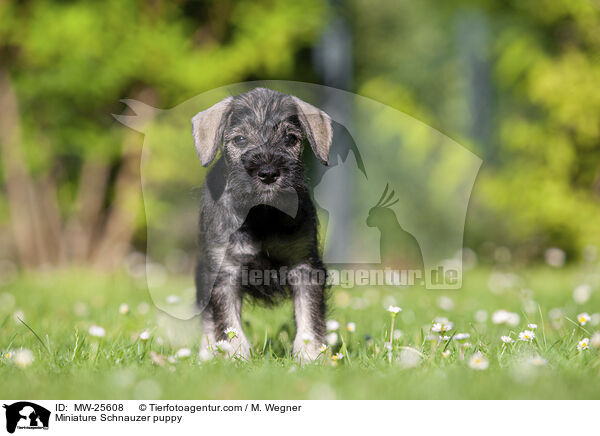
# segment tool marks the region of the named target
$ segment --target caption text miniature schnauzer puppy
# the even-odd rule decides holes
[[[263,88],[258,88],[243,94],[227,98],[195,116],[192,121],[195,146],[203,166],[210,165],[222,144],[221,157],[209,171],[203,191],[199,241],[201,253],[196,272],[197,300],[202,309],[203,346],[210,346],[221,340],[229,340],[225,329],[234,328],[237,334],[230,342],[230,354],[246,358],[250,357],[250,344],[242,330],[241,315],[244,296],[272,303],[280,297],[290,295],[293,299],[297,331],[293,346],[294,355],[303,362],[313,360],[319,355],[325,334],[325,293],[326,271],[318,252],[316,212],[306,185],[302,154],[304,143],[308,142],[318,159],[326,166],[332,138],[331,119],[324,112],[298,98]]]

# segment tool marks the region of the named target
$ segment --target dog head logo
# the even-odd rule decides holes
[[[6,416],[6,428],[9,433],[14,433],[16,429],[48,429],[51,412],[43,407],[31,402],[21,401],[23,402],[17,402],[10,405],[4,405]]]

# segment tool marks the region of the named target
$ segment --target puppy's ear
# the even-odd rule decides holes
[[[332,133],[331,118],[323,111],[301,100],[296,97],[292,97],[298,109],[298,115],[303,128],[313,151],[317,157],[324,165],[328,165],[328,160],[329,152],[332,140]]]
[[[227,97],[227,98],[207,109],[195,115],[192,119],[192,132],[194,140],[194,144],[202,165],[207,166],[211,163],[215,156],[219,146],[222,141],[222,127],[224,119],[223,117],[233,97]]]

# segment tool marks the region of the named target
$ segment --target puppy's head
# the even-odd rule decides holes
[[[246,93],[233,97],[229,97],[206,110],[197,114],[192,120],[193,135],[196,149],[203,166],[207,166],[212,162],[221,144],[223,156],[226,163],[228,182],[236,185],[236,192],[255,193],[267,196],[302,185],[304,178],[301,158],[304,142],[308,142],[316,156],[322,163],[326,165],[332,138],[331,120],[327,114],[313,106],[297,98],[264,88],[257,88]]]

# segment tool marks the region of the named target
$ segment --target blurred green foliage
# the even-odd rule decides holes
[[[558,0],[535,2],[466,1],[447,3],[427,1],[417,3],[353,0],[353,26],[357,34],[356,49],[358,92],[400,109],[433,126],[469,148],[485,160],[473,192],[466,230],[466,244],[477,248],[487,240],[515,248],[517,258],[539,258],[540,251],[549,246],[557,246],[566,251],[568,260],[577,259],[583,247],[600,243],[600,125],[599,121],[600,107],[600,15],[597,2]]]
[[[102,197],[102,213],[107,215],[97,226],[107,225],[128,140],[141,145],[141,140],[114,121],[110,114],[122,112],[121,98],[136,98],[157,107],[168,108],[209,89],[244,80],[271,79],[319,81],[312,67],[310,50],[335,13],[345,17],[351,26],[354,67],[354,91],[403,111],[431,125],[485,159],[471,200],[465,243],[477,249],[488,240],[510,246],[518,259],[538,259],[545,248],[556,245],[566,251],[569,259],[576,259],[585,245],[600,245],[600,122],[600,16],[597,1],[544,0],[536,2],[476,0],[442,3],[431,0],[420,1],[350,0],[335,9],[322,0],[216,1],[153,1],[123,0],[58,2],[54,1],[0,2],[0,68],[8,73],[19,103],[20,141],[28,174],[42,185],[54,182],[60,218],[66,223],[77,213],[86,162],[105,167],[107,181]],[[0,195],[2,241],[8,240],[10,207],[4,193]],[[143,219],[136,218],[134,243],[143,244]],[[165,165],[165,178],[178,179],[177,171]],[[6,166],[0,172],[6,183]]]
[[[315,38],[323,25],[325,6],[316,0],[250,2],[246,1],[158,1],[148,2],[133,0],[54,2],[53,1],[0,2],[0,64],[8,72],[18,100],[22,136],[18,144],[25,152],[25,169],[35,181],[48,176],[56,186],[61,218],[67,220],[76,214],[85,176],[82,170],[87,162],[104,167],[109,174],[106,191],[99,194],[106,197],[104,209],[108,209],[114,199],[114,184],[123,163],[127,130],[112,118],[111,113],[122,113],[123,107],[119,100],[126,97],[136,98],[154,106],[167,108],[212,88],[254,77],[273,76],[294,77],[297,51]],[[4,196],[0,196],[0,210],[8,209]],[[142,148],[140,138],[133,140]]]

